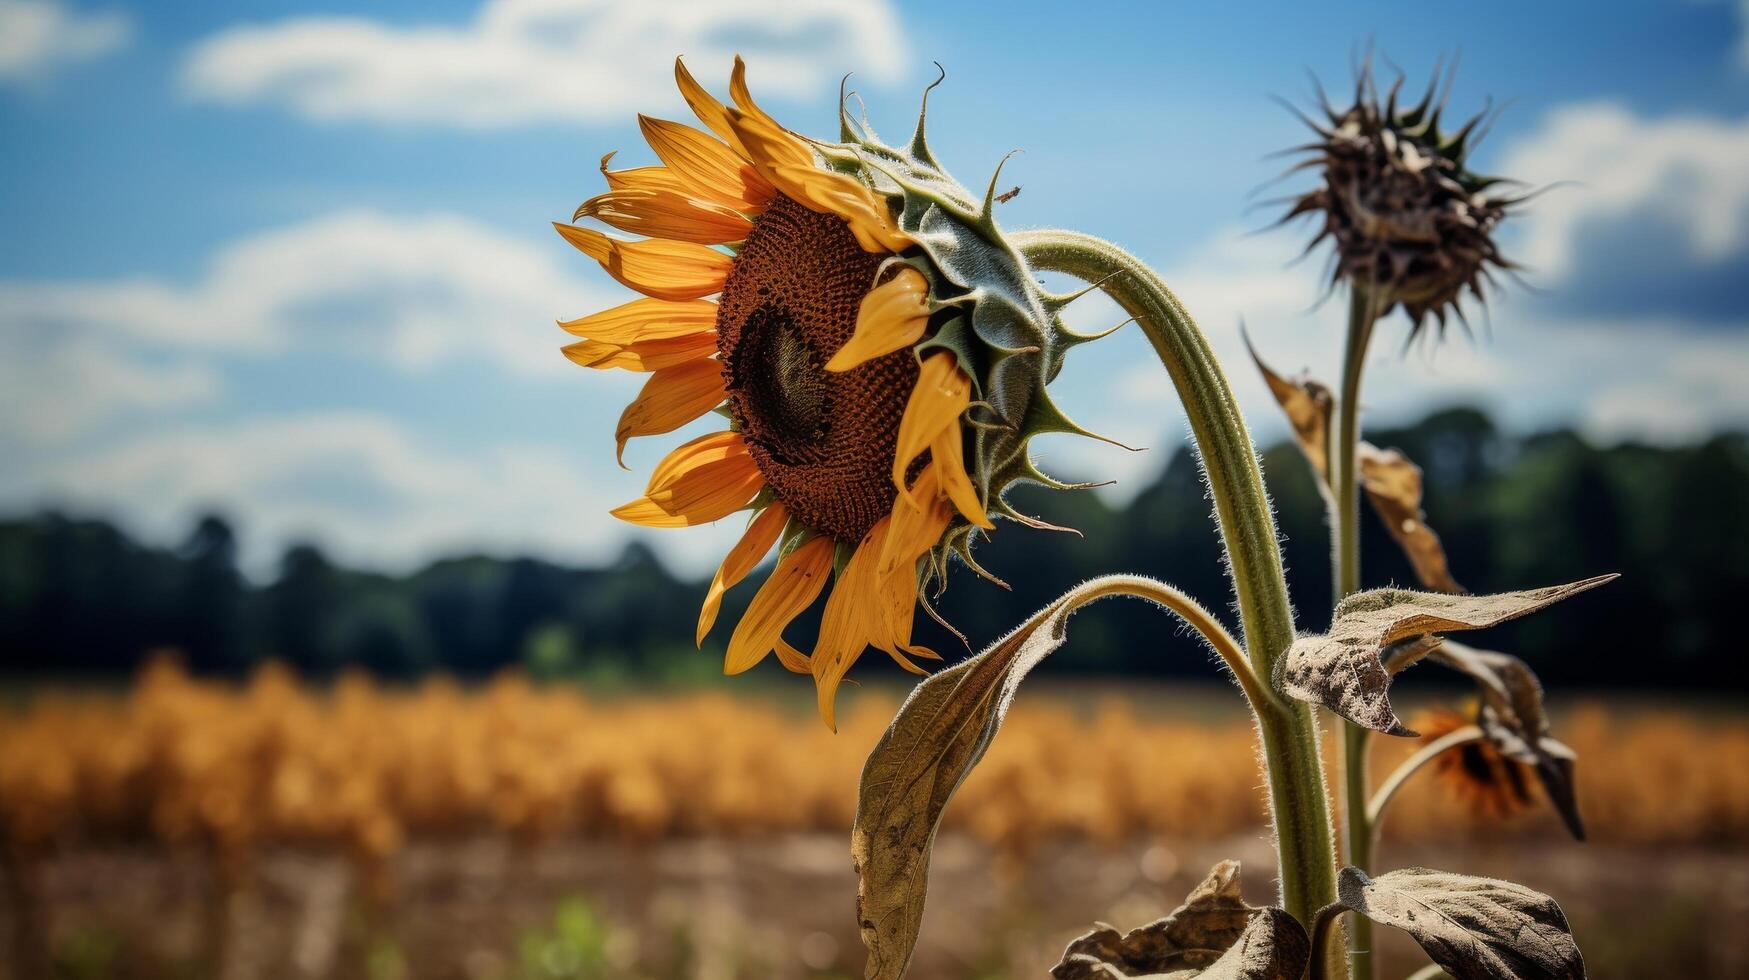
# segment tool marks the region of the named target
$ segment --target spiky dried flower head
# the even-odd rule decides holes
[[[629,241],[576,225],[558,225],[561,235],[645,299],[560,325],[584,339],[564,351],[582,366],[650,372],[650,381],[619,421],[616,440],[671,432],[715,411],[730,425],[679,447],[657,466],[644,496],[613,511],[625,521],[660,527],[690,526],[747,511],[750,523],[710,584],[698,625],[699,641],[714,623],[723,595],[775,549],[779,560],[729,640],[725,671],[746,671],[774,650],[785,667],[815,676],[823,716],[832,722],[836,685],[867,645],[919,673],[914,657],[937,658],[911,641],[913,616],[926,584],[943,582],[950,554],[970,564],[973,538],[993,528],[992,514],[1039,525],[1010,506],[1005,492],[1023,480],[1067,488],[1036,470],[1026,451],[1030,439],[1045,432],[1081,433],[1044,392],[1070,346],[1095,338],[1067,330],[1057,312],[1075,297],[1048,295],[996,224],[996,178],[980,200],[948,176],[928,150],[923,116],[905,148],[891,147],[851,120],[841,97],[839,142],[814,141],[785,129],[753,102],[739,58],[730,85],[733,106],[718,102],[677,62],[679,89],[709,133],[663,120],[639,118],[660,166],[603,171],[608,187],[573,215],[647,237]],[[812,655],[785,642],[784,628],[820,597],[833,580]]]
[[[1433,762],[1436,777],[1456,799],[1476,815],[1497,819],[1516,815],[1531,806],[1535,799],[1533,784],[1535,773],[1530,767],[1507,757],[1488,739],[1479,739],[1456,746],[1441,753]],[[1413,726],[1427,744],[1475,723],[1473,718],[1448,709],[1435,709],[1415,718]]]
[[[1440,126],[1451,83],[1437,69],[1422,99],[1407,108],[1400,106],[1401,74],[1381,97],[1369,61],[1359,68],[1352,104],[1339,109],[1319,90],[1321,121],[1297,112],[1319,139],[1296,149],[1310,155],[1294,168],[1318,170],[1320,185],[1293,200],[1281,223],[1308,215],[1321,217],[1321,226],[1306,251],[1329,238],[1334,246],[1330,285],[1346,281],[1369,292],[1380,318],[1400,304],[1417,334],[1430,319],[1443,329],[1449,315],[1466,316],[1460,302],[1466,291],[1483,304],[1495,269],[1510,271],[1516,266],[1501,254],[1493,234],[1522,196],[1492,193],[1506,181],[1470,170],[1468,157],[1485,135],[1490,112],[1485,109],[1450,132]]]

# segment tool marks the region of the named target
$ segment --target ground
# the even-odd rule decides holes
[[[497,837],[411,843],[392,864],[393,888],[373,907],[344,857],[331,851],[281,848],[256,855],[242,886],[219,898],[211,865],[198,853],[118,847],[75,850],[40,863],[31,871],[59,975],[75,977],[392,978],[478,980],[527,977],[818,978],[860,976],[862,953],[854,918],[855,885],[844,836],[814,833],[764,838],[671,840],[650,844],[562,841],[518,845]],[[1135,840],[1113,849],[1078,841],[1051,842],[1028,861],[998,854],[965,835],[942,838],[934,859],[928,912],[912,978],[1041,977],[1067,941],[1097,919],[1130,929],[1171,909],[1214,861],[1233,856],[1245,863],[1245,895],[1256,904],[1271,900],[1269,846],[1261,836],[1183,842]],[[1678,849],[1501,838],[1444,844],[1387,842],[1380,858],[1394,866],[1422,865],[1511,878],[1554,895],[1566,910],[1595,976],[1618,978],[1749,976],[1749,855],[1731,847]],[[1391,933],[1381,938],[1381,978],[1404,977],[1425,962],[1411,942]],[[16,978],[23,958],[15,935],[8,935],[5,960]],[[19,922],[18,891],[7,894],[6,921]]]

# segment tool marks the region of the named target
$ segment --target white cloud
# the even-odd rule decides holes
[[[316,120],[361,120],[469,127],[494,127],[544,121],[598,122],[649,108],[654,93],[673,106],[672,58],[683,53],[700,78],[725,75],[733,53],[747,56],[757,91],[772,95],[815,96],[847,69],[890,81],[904,65],[904,44],[895,11],[884,0],[661,0],[485,0],[470,24],[400,26],[358,17],[309,17],[227,29],[199,43],[185,65],[184,86],[197,99],[229,104],[280,104]]]
[[[87,338],[49,345],[46,349],[34,349],[26,338],[0,331],[0,391],[5,392],[6,411],[0,415],[0,439],[13,438],[35,446],[67,442],[117,415],[170,410],[210,403],[219,397],[223,385],[217,371],[210,365],[186,362],[154,363]]]
[[[1749,343],[1734,337],[1690,337],[1682,347],[1667,353],[1655,377],[1628,377],[1600,388],[1591,398],[1580,421],[1585,432],[1604,437],[1630,436],[1653,442],[1682,443],[1704,439],[1723,426],[1744,427],[1749,421],[1749,387],[1743,383],[1749,376]]]
[[[332,350],[414,371],[448,361],[487,360],[514,372],[552,375],[564,370],[554,318],[610,305],[622,291],[595,290],[574,274],[591,266],[581,255],[567,267],[565,251],[507,235],[455,216],[394,217],[370,212],[345,212],[243,238],[218,250],[198,282],[185,286],[154,279],[71,282],[0,281],[0,334],[103,338],[176,349],[238,355],[265,355],[293,349]]]
[[[314,539],[342,560],[374,567],[407,568],[438,556],[480,550],[597,564],[638,532],[608,516],[605,509],[624,500],[635,476],[578,465],[578,454],[557,446],[508,442],[480,453],[441,448],[392,419],[371,413],[343,412],[252,419],[167,430],[0,474],[0,506],[23,510],[43,503],[120,515],[134,530],[153,540],[175,540],[195,515],[211,508],[231,516],[243,526],[247,566],[265,572],[286,543]],[[696,574],[715,565],[739,531],[732,518],[715,527],[650,539],[685,572]]]
[[[57,0],[0,0],[0,82],[41,80],[60,67],[92,60],[115,51],[127,43],[132,33],[131,23],[124,15],[114,12],[78,13]]]
[[[1624,240],[1615,254],[1627,263],[1720,263],[1749,249],[1749,121],[1687,116],[1647,119],[1611,102],[1567,106],[1552,113],[1538,133],[1513,145],[1504,155],[1498,170],[1536,186],[1571,180],[1578,185],[1543,194],[1514,223],[1526,231],[1518,252],[1541,280],[1554,285],[1578,275],[1615,275],[1621,269],[1580,268],[1588,254],[1596,254],[1600,231]],[[1674,244],[1677,255],[1657,254]]]

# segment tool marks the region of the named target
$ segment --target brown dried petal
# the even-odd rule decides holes
[[[1120,936],[1114,928],[1103,924],[1072,942],[1051,972],[1054,980],[1112,980],[1116,978],[1201,978],[1205,980],[1298,980],[1306,968],[1310,950],[1306,931],[1281,908],[1259,908],[1246,905],[1241,896],[1239,862],[1220,862],[1177,910],[1161,919]]]
[[[1452,641],[1433,653],[1432,658],[1475,679],[1484,699],[1476,722],[1490,742],[1506,757],[1533,768],[1550,801],[1575,839],[1584,840],[1585,834],[1577,803],[1574,770],[1576,755],[1571,748],[1548,735],[1550,727],[1543,701],[1543,689],[1537,677],[1525,662],[1514,656],[1498,652],[1479,650]]]
[[[1278,690],[1298,699],[1324,706],[1360,726],[1394,735],[1411,735],[1390,704],[1388,693],[1391,675],[1383,660],[1387,645],[1421,635],[1490,627],[1527,614],[1616,578],[1612,574],[1554,587],[1492,595],[1448,595],[1396,589],[1373,590],[1352,595],[1337,606],[1329,633],[1298,638],[1277,664],[1274,682]]]
[[[1329,483],[1329,435],[1334,404],[1334,398],[1329,388],[1303,374],[1291,379],[1280,376],[1263,362],[1250,342],[1249,337],[1245,336],[1246,345],[1256,365],[1291,425],[1296,442],[1312,467],[1321,491],[1327,494]]]
[[[1362,441],[1357,450],[1359,479],[1371,503],[1392,536],[1407,555],[1422,586],[1436,591],[1459,593],[1467,591],[1452,577],[1439,537],[1426,522],[1423,506],[1422,470],[1396,449],[1384,450]],[[1247,349],[1293,429],[1295,441],[1313,469],[1321,494],[1330,495],[1329,442],[1334,399],[1328,387],[1304,374],[1290,379],[1278,374],[1262,361],[1246,336]]]
[[[1427,523],[1422,509],[1423,491],[1422,469],[1396,449],[1383,450],[1363,441],[1358,448],[1358,464],[1360,480],[1375,510],[1391,535],[1409,558],[1418,579],[1424,587],[1438,592],[1459,593],[1467,591],[1452,577],[1439,537]]]

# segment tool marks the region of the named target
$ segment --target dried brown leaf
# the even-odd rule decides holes
[[[1541,683],[1525,661],[1510,654],[1481,650],[1451,641],[1432,653],[1432,659],[1474,678],[1483,697],[1476,722],[1490,742],[1507,758],[1532,768],[1549,799],[1575,838],[1583,841],[1585,834],[1577,803],[1574,770],[1576,755],[1570,747],[1551,737]]]
[[[1029,671],[1065,641],[1067,617],[1087,602],[1126,591],[1120,575],[1090,581],[1065,594],[985,651],[925,679],[915,688],[872,751],[864,767],[852,836],[852,854],[859,880],[858,917],[863,940],[869,951],[865,977],[892,980],[902,975],[914,949],[923,911],[931,849],[941,814],[962,781],[979,760],[1000,727],[1018,687]]]
[[[1350,866],[1338,878],[1338,903],[1320,912],[1314,929],[1324,936],[1341,910],[1351,910],[1381,924],[1401,929],[1415,939],[1434,962],[1457,980],[1585,980],[1584,962],[1562,910],[1552,898],[1513,882],[1413,868],[1392,871],[1373,878]]]
[[[1419,467],[1396,449],[1382,449],[1363,441],[1358,448],[1358,467],[1361,483],[1378,516],[1409,559],[1418,579],[1425,588],[1445,593],[1461,593],[1467,591],[1453,578],[1439,537],[1427,523],[1422,509],[1423,493],[1423,473]]]
[[[1245,342],[1253,360],[1290,423],[1296,442],[1312,467],[1321,491],[1327,494],[1329,483],[1329,436],[1334,405],[1334,398],[1329,388],[1305,375],[1289,379],[1279,375],[1263,362],[1246,335]]]
[[[1384,662],[1387,646],[1426,634],[1486,628],[1514,619],[1616,578],[1613,574],[1560,586],[1491,595],[1450,595],[1389,588],[1356,593],[1338,604],[1329,633],[1298,638],[1276,665],[1275,688],[1292,697],[1326,707],[1358,725],[1388,734],[1411,735],[1390,704],[1388,693],[1392,674]],[[1396,669],[1409,665],[1393,655]],[[1429,652],[1422,646],[1416,656]]]
[[[1178,909],[1161,919],[1121,935],[1114,928],[1103,924],[1069,944],[1060,962],[1050,971],[1054,980],[1122,980],[1126,978],[1201,978],[1205,980],[1297,980],[1304,973],[1310,952],[1308,936],[1298,922],[1280,908],[1249,907],[1241,897],[1239,862],[1229,860],[1219,863]]]
[[[1359,480],[1378,516],[1410,560],[1419,581],[1426,589],[1459,594],[1466,591],[1452,576],[1439,537],[1427,523],[1423,509],[1423,474],[1420,468],[1396,449],[1384,450],[1362,441],[1356,449]],[[1335,401],[1330,388],[1304,374],[1289,379],[1278,374],[1262,361],[1246,336],[1246,345],[1255,363],[1292,427],[1295,441],[1311,465],[1321,493],[1330,495],[1330,433]]]

